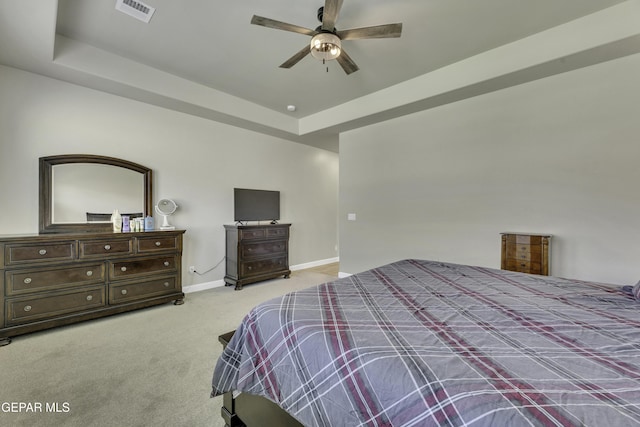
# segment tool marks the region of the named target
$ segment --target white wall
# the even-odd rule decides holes
[[[94,154],[118,157],[150,167],[154,172],[153,193],[154,201],[164,198],[173,198],[180,207],[171,220],[177,228],[186,228],[183,267],[194,265],[198,271],[205,271],[224,257],[224,223],[233,223],[233,187],[281,190],[281,222],[291,222],[290,266],[336,258],[337,229],[338,156],[334,153],[171,111],[7,67],[0,66],[0,234],[38,233],[38,157],[60,154]],[[219,280],[224,276],[224,264],[202,277],[185,273],[182,286]]]
[[[340,251],[341,271],[352,273],[401,258],[414,257],[500,268],[500,231],[552,233],[552,275],[617,283],[634,283],[640,279],[640,116],[640,55],[629,57],[448,105],[342,134],[340,141]],[[347,213],[357,213],[357,221],[347,221]]]

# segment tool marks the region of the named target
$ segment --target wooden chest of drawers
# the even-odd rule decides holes
[[[0,307],[0,345],[8,345],[12,336],[100,317],[172,301],[180,305],[184,297],[181,287],[182,230],[132,233],[104,233],[58,234],[19,236],[0,236],[0,296],[2,300]]]
[[[290,224],[274,224],[270,225],[225,225],[226,237],[226,273],[224,279],[227,286],[235,285],[236,290],[241,290],[243,285],[280,276],[289,277],[291,272],[288,265],[288,245]]]
[[[552,236],[549,234],[502,233],[502,244],[501,267],[503,270],[507,270],[540,275],[549,275],[550,267],[550,241]]]

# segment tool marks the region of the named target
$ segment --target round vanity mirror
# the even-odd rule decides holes
[[[169,199],[162,199],[155,205],[155,209],[157,213],[163,216],[163,221],[160,227],[161,230],[174,230],[175,228],[174,226],[170,225],[168,221],[168,217],[175,212],[178,206],[173,200]]]

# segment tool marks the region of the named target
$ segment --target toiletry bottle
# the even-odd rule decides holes
[[[111,220],[113,224],[113,231],[116,232],[121,232],[122,228],[122,218],[117,209],[115,209],[112,215]]]
[[[144,223],[144,230],[146,231],[150,231],[154,229],[154,221],[153,217],[149,216],[146,216]]]
[[[131,231],[130,228],[130,217],[125,215],[126,216],[122,216],[122,232],[127,232]]]

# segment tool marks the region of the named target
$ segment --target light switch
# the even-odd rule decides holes
[[[356,213],[348,213],[347,219],[350,221],[356,221]]]

